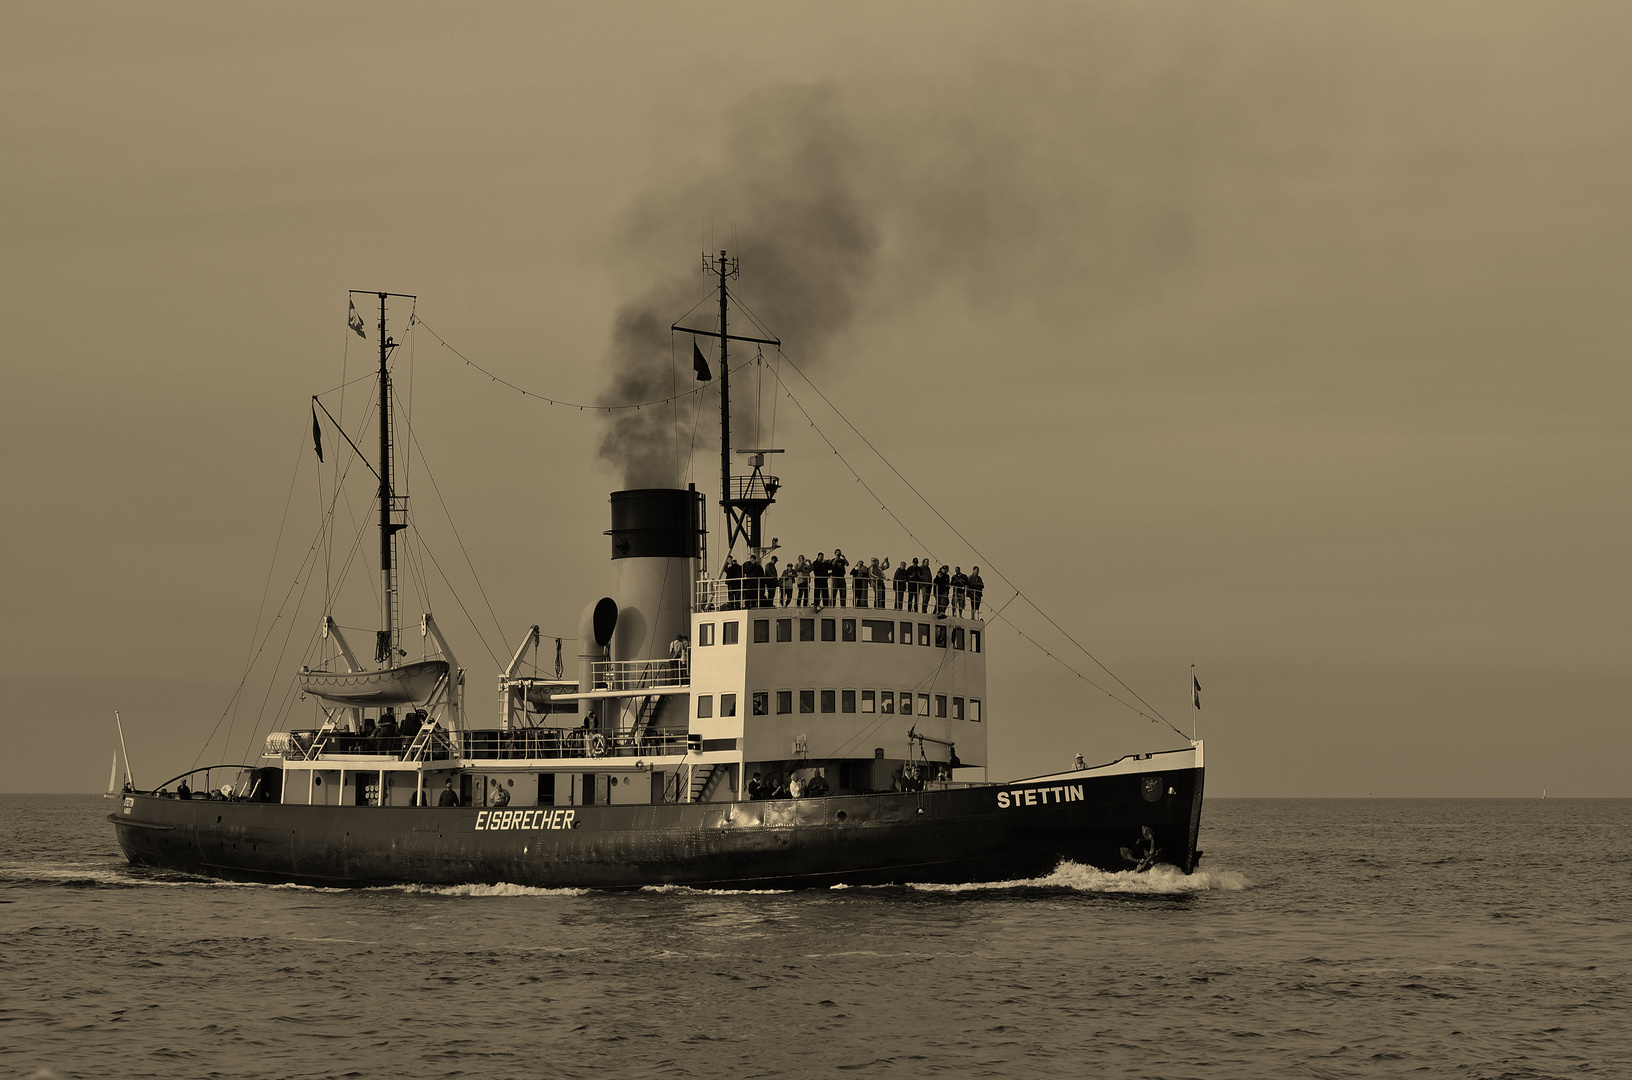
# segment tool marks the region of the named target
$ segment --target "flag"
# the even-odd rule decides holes
[[[698,345],[694,339],[693,344],[693,357],[695,376],[696,381],[706,382],[712,379],[711,371]]]
[[[349,303],[348,326],[360,337],[367,339],[364,320],[355,308],[354,300]]]
[[[1193,704],[1195,709],[1199,711],[1200,707],[1200,699],[1201,687],[1198,678],[1192,672],[1193,688]]]
[[[315,405],[312,410],[314,449],[319,459],[320,463],[324,461],[323,451],[321,437],[321,428],[315,410]]]

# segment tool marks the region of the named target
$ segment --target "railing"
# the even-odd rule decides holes
[[[682,659],[649,659],[645,660],[600,662],[592,665],[596,688],[616,691],[645,689],[659,686],[688,685],[689,673]]]
[[[756,472],[747,476],[739,475],[731,477],[732,498],[736,499],[759,500],[773,500],[780,487],[780,482],[778,477]]]
[[[694,610],[699,612],[719,610],[845,608],[860,611],[906,611],[928,614],[943,613],[949,617],[984,621],[985,615],[976,609],[973,596],[965,589],[960,613],[957,590],[948,589],[943,607],[932,582],[903,583],[899,597],[892,579],[877,580],[869,577],[864,591],[856,588],[855,579],[847,576],[843,591],[836,590],[834,578],[829,578],[827,587],[821,589],[808,574],[802,585],[797,581],[789,588],[780,581],[767,578],[706,578],[698,580],[694,592]],[[859,602],[865,596],[865,605]]]
[[[383,736],[335,731],[323,733],[322,741],[318,740],[319,732],[314,730],[269,733],[266,745],[267,754],[280,754],[289,760],[315,760],[325,755],[372,755],[402,759],[414,744],[416,735],[393,735]],[[445,734],[439,730],[430,735],[430,744],[419,757],[429,760],[442,760],[452,756],[453,750]]]
[[[631,758],[682,755],[687,751],[687,733],[649,733],[638,738],[616,735],[610,736],[581,729],[536,728],[507,731],[469,731],[461,734],[463,757],[469,760],[498,760],[626,757]]]

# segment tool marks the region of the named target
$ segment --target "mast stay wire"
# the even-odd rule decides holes
[[[1184,738],[1183,733],[1076,640],[1028,597],[944,516],[833,404],[797,365],[783,353],[788,363],[823,401],[912,492],[961,540],[986,563],[1016,593],[1004,606],[1016,599],[1024,599],[1027,604],[1145,708],[1138,708],[1077,670],[1047,649],[1017,626],[1011,618],[1003,618],[1022,638],[1083,681],[1137,714],[1153,722],[1160,721]],[[791,401],[806,418],[810,425],[868,493],[908,536],[934,556],[934,547],[914,533],[838,449],[785,382],[780,383]]]

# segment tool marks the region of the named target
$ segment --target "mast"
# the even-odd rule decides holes
[[[395,628],[395,544],[390,512],[392,502],[390,377],[387,364],[390,345],[386,332],[386,292],[380,292],[379,297],[380,311],[378,328],[379,344],[379,512],[381,587],[381,606],[380,629],[377,634],[376,662],[389,665],[393,660],[396,641]]]
[[[739,260],[730,258],[726,250],[721,250],[717,258],[703,257],[704,270],[719,278],[719,329],[715,331],[672,324],[670,330],[719,339],[721,421],[721,487],[720,502],[726,519],[727,555],[731,552],[737,539],[746,538],[752,547],[760,546],[760,519],[765,509],[774,499],[776,478],[763,476],[758,469],[763,462],[762,452],[755,450],[754,474],[745,478],[740,494],[733,490],[730,461],[731,441],[728,344],[731,340],[781,346],[780,339],[728,334],[728,280],[739,275]]]
[[[738,272],[736,262],[728,263],[726,250],[721,250],[716,263],[719,280],[719,350],[721,420],[721,505],[729,511],[731,497],[730,452],[731,434],[730,423],[728,343],[729,339],[727,323],[728,303],[728,278]],[[727,534],[727,554],[733,545],[735,537],[728,527]]]
[[[377,472],[379,478],[378,505],[380,544],[381,599],[380,626],[376,636],[376,662],[382,665],[393,664],[396,657],[398,628],[397,623],[398,607],[395,534],[406,526],[406,522],[392,522],[392,511],[398,508],[393,483],[389,357],[396,344],[386,333],[386,304],[389,297],[416,299],[410,294],[396,294],[382,291],[376,293],[380,304],[378,325],[379,347],[379,462]]]

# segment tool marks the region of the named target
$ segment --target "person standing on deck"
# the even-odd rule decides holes
[[[928,614],[931,610],[930,597],[932,586],[933,574],[930,568],[930,560],[926,555],[919,564],[918,574],[920,609],[922,613]]]
[[[962,618],[965,612],[966,594],[968,579],[966,575],[961,571],[961,567],[956,567],[951,578],[951,586],[952,610],[957,617]]]
[[[830,583],[831,565],[824,552],[819,551],[817,556],[810,566],[814,580],[814,589],[813,606],[818,609],[828,606],[830,594]]]
[[[801,608],[808,607],[810,603],[810,590],[812,574],[812,564],[801,554],[798,558],[795,568],[797,585],[796,606]]]
[[[894,609],[898,611],[903,610],[903,603],[907,580],[907,567],[904,560],[894,571],[892,577],[894,592]]]
[[[458,807],[460,803],[459,795],[454,789],[452,777],[446,780],[444,789],[439,798],[438,807]]]
[[[950,575],[947,567],[943,564],[934,577],[933,584],[935,599],[936,617],[942,619],[946,617],[950,592]]]
[[[796,573],[794,565],[790,563],[783,568],[780,577],[780,606],[787,607],[792,604],[794,593]]]
[[[853,580],[853,587],[854,605],[859,608],[864,608],[868,606],[868,597],[870,577],[870,573],[863,560],[858,560],[851,570],[851,576]]]
[[[760,607],[775,607],[778,582],[780,574],[777,564],[778,558],[773,555],[765,565],[761,582]]]
[[[888,576],[889,561],[886,557],[881,565],[878,559],[872,560],[869,575],[872,579],[873,601],[873,608],[882,609],[886,606],[885,600],[886,580]]]
[[[979,618],[984,589],[984,583],[980,575],[979,566],[974,566],[968,580],[968,590],[972,608],[972,617]]]
[[[745,608],[758,608],[763,574],[763,569],[756,554],[751,551],[743,567],[742,589]]]
[[[735,610],[740,606],[743,569],[732,556],[728,554],[721,575],[726,579],[728,599],[726,610]]]
[[[835,605],[841,607],[846,606],[846,576],[849,565],[841,550],[836,548],[834,557],[830,562],[834,600]]]

